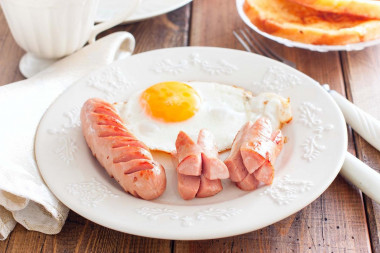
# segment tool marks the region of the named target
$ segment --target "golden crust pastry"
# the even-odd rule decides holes
[[[380,1],[376,0],[290,0],[290,1],[312,8],[316,10],[336,13],[341,14],[346,14],[368,18],[375,19],[380,19]]]
[[[371,20],[360,17],[349,15],[344,15],[327,12],[318,11],[311,8],[300,5],[287,0],[245,0],[243,8],[248,17],[254,25],[264,32],[276,36],[285,38],[290,40],[309,44],[320,45],[342,45],[372,40],[380,37],[380,20]]]

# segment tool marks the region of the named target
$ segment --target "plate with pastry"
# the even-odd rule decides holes
[[[256,230],[281,220],[305,207],[325,191],[340,171],[347,148],[347,136],[346,125],[340,110],[325,90],[318,83],[302,73],[283,64],[261,56],[237,50],[206,47],[186,47],[155,50],[138,54],[91,73],[66,90],[49,108],[40,122],[35,141],[35,156],[43,179],[56,197],[72,210],[93,222],[118,231],[148,237],[177,240],[195,240],[227,237]]]
[[[348,1],[344,0],[332,1],[314,1],[310,0],[306,1],[294,0],[236,0],[238,12],[243,21],[252,29],[263,36],[289,47],[296,47],[320,52],[346,50],[344,51],[361,50],[366,47],[376,45],[380,43],[380,2],[367,0],[361,1]]]

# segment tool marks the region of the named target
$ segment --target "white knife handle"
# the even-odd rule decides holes
[[[332,90],[328,91],[340,108],[344,116],[347,123],[361,136],[369,143],[378,150],[380,151],[380,121],[376,119],[372,116],[359,108],[350,102],[345,98],[336,92]]]
[[[357,187],[364,193],[369,197],[375,201],[380,204],[380,174],[373,169],[368,166],[354,156],[347,152],[346,157],[344,163],[340,172],[341,175]]]

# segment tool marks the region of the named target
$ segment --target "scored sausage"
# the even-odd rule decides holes
[[[265,162],[267,158],[267,153],[274,148],[274,144],[271,139],[272,133],[272,128],[270,120],[266,118],[261,117],[252,125],[246,133],[245,140],[242,144],[240,148],[240,152],[245,166],[249,174],[251,174],[256,170],[262,166]]]
[[[114,177],[116,181],[120,184],[125,191],[136,197],[148,200],[154,199],[160,196],[164,191],[166,187],[166,176],[164,168],[154,160],[149,150],[146,145],[137,139],[125,126],[122,120],[113,106],[109,103],[101,99],[93,98],[86,101],[82,108],[80,117],[82,125],[82,132],[89,147],[93,154],[111,177]]]
[[[268,185],[272,184],[274,176],[274,164],[278,156],[282,149],[284,142],[283,136],[280,130],[272,132],[272,127],[269,119],[263,117],[258,119],[255,123],[248,122],[240,129],[233,142],[230,155],[225,161],[230,173],[230,179],[241,189],[247,191],[255,190],[261,182]]]

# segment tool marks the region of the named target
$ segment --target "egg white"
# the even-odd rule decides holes
[[[202,128],[206,128],[215,135],[216,145],[219,151],[227,150],[231,147],[234,137],[243,124],[249,120],[255,121],[261,116],[267,116],[271,121],[274,129],[280,128],[281,123],[289,121],[291,117],[290,105],[288,100],[278,95],[271,93],[264,93],[255,97],[249,92],[241,88],[217,83],[203,82],[184,82],[196,90],[201,99],[201,103],[199,111],[192,117],[187,120],[181,122],[167,123],[153,119],[144,112],[139,100],[143,91],[132,94],[127,102],[123,103],[115,103],[115,106],[127,127],[138,139],[142,141],[152,150],[160,150],[170,153],[175,152],[175,143],[177,136],[180,131],[184,131],[196,141],[199,132]]]

